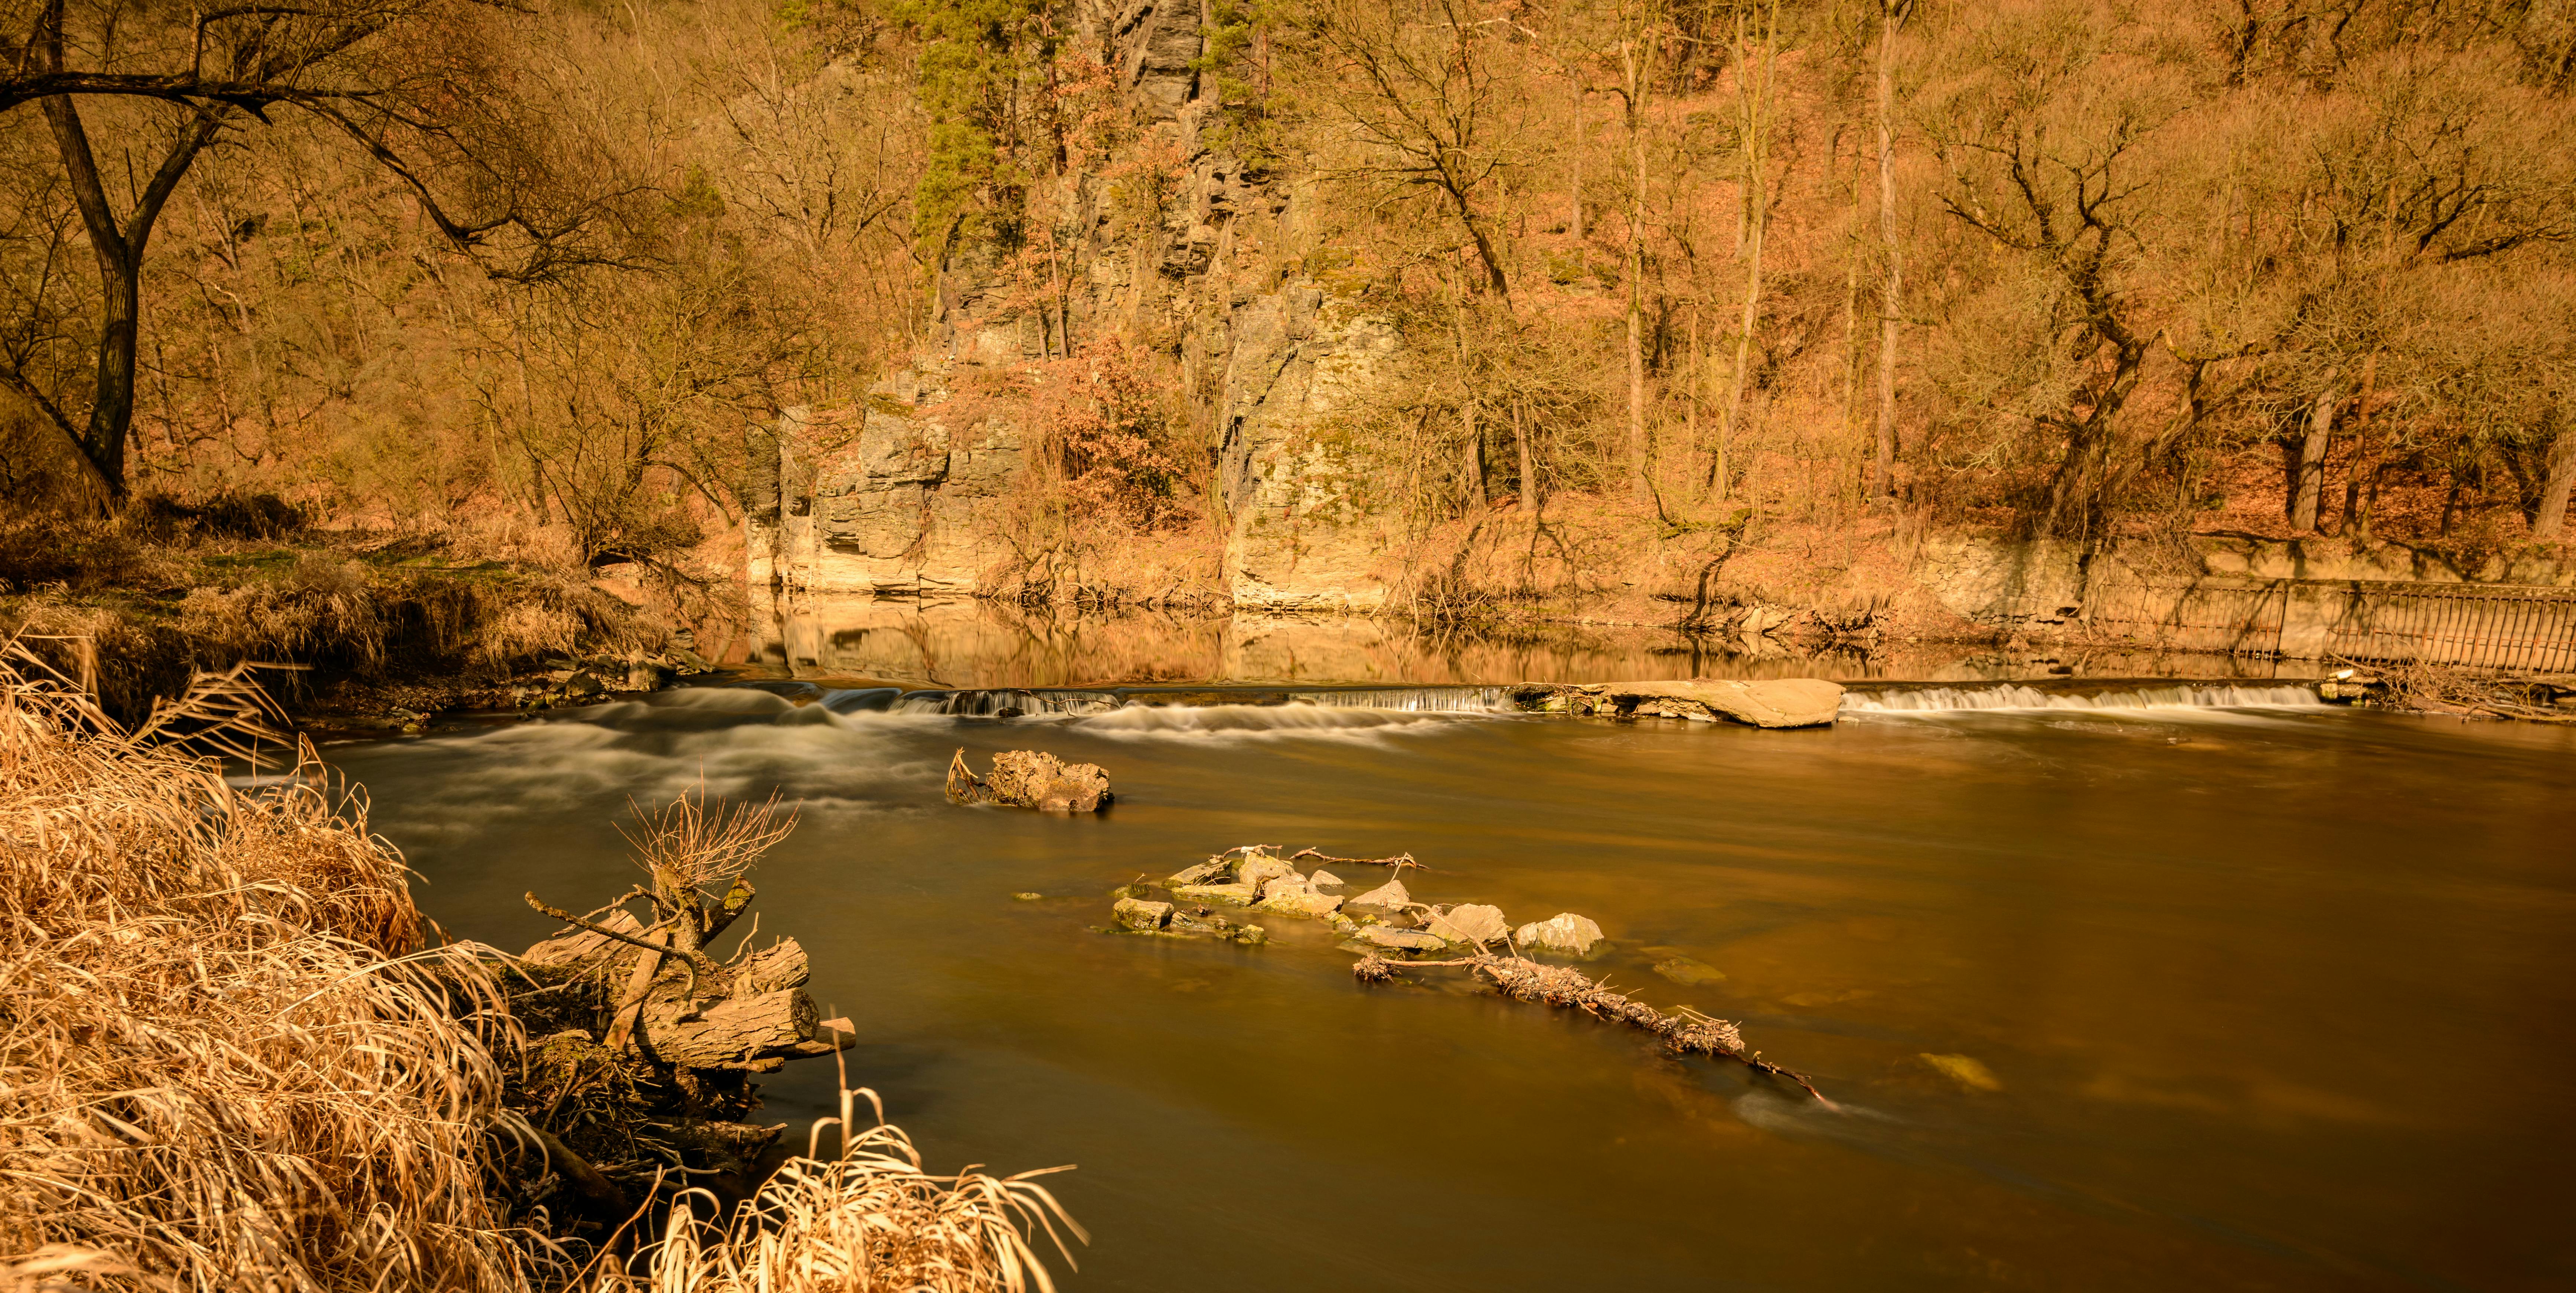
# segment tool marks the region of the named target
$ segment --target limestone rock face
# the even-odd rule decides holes
[[[1538,948],[1564,952],[1579,956],[1588,952],[1604,938],[1598,923],[1574,913],[1561,913],[1547,921],[1524,924],[1514,933],[1513,941],[1524,950]]]
[[[1427,932],[1451,943],[1471,943],[1480,945],[1505,939],[1510,929],[1499,907],[1468,903],[1434,917],[1426,927]]]
[[[1321,429],[1397,372],[1398,331],[1335,261],[1314,191],[1252,175],[1226,148],[1203,6],[1178,0],[1084,0],[1071,16],[1086,42],[1099,40],[1113,74],[1115,106],[1135,138],[1120,154],[1049,179],[1030,199],[1062,219],[1063,290],[1033,301],[1008,257],[989,245],[963,246],[940,268],[935,319],[925,346],[849,408],[790,410],[755,442],[746,493],[750,581],[810,593],[959,594],[1007,586],[1023,573],[1007,509],[1047,437],[1048,383],[1069,380],[1087,345],[1112,337],[1166,336],[1200,441],[1173,446],[1216,467],[1216,519],[1228,528],[1218,590],[1245,608],[1372,610],[1386,604],[1397,529],[1365,467]],[[1116,173],[1148,157],[1180,165],[1157,224],[1121,214]]]

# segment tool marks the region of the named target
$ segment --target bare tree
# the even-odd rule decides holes
[[[1318,42],[1350,80],[1347,87],[1326,97],[1326,110],[1372,155],[1352,171],[1437,195],[1473,245],[1490,290],[1508,299],[1510,286],[1490,225],[1486,193],[1511,159],[1500,145],[1503,81],[1489,65],[1485,45],[1504,24],[1479,20],[1464,0],[1330,0],[1311,21]]]
[[[100,280],[89,363],[76,365],[64,355],[70,325],[39,330],[49,344],[0,354],[0,380],[35,407],[75,453],[103,502],[118,506],[127,494],[126,444],[134,413],[145,251],[168,202],[200,157],[231,133],[291,109],[341,137],[408,187],[428,221],[458,248],[481,247],[507,234],[521,252],[514,274],[539,276],[575,257],[569,238],[589,223],[593,209],[563,192],[540,146],[543,129],[519,118],[496,87],[511,82],[489,28],[507,13],[496,0],[325,0],[313,5],[244,4],[208,9],[135,8],[112,0],[44,0],[19,7],[0,35],[0,113],[36,103],[48,128]],[[102,151],[123,164],[102,166]]]

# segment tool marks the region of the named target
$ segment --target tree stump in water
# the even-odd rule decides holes
[[[1059,812],[1093,812],[1110,803],[1113,797],[1106,771],[1093,763],[1067,764],[1048,752],[1008,751],[995,755],[990,775],[979,778],[964,762],[962,747],[954,754],[946,785],[946,797],[955,804],[989,803]]]

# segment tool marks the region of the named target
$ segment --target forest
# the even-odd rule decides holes
[[[545,565],[735,561],[784,412],[857,408],[892,373],[958,349],[968,326],[1011,320],[1031,339],[1013,389],[1036,440],[1021,507],[1112,548],[1148,536],[1188,554],[1224,541],[1202,313],[1090,291],[1104,259],[1187,239],[1183,189],[1211,172],[1298,210],[1302,235],[1259,254],[1400,339],[1399,372],[1319,427],[1382,481],[1373,501],[1422,536],[1488,509],[1644,520],[1641,533],[1906,523],[2075,539],[2222,531],[2511,546],[2562,536],[2576,465],[2569,396],[2576,22],[2564,5],[2501,0],[2009,0],[1754,0],[1210,2],[1187,35],[1182,131],[1119,61],[1118,37],[1153,8],[1057,0],[512,5],[420,0],[194,10],[110,0],[13,0],[0,32],[0,479],[22,517],[253,507]]]

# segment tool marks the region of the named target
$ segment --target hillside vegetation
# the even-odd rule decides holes
[[[1190,247],[1183,191],[1214,176],[1298,214],[1303,238],[1247,251],[1398,337],[1401,374],[1317,434],[1369,468],[1416,543],[1503,506],[1568,522],[1637,517],[1648,543],[1777,528],[1977,527],[2084,541],[2211,529],[2506,546],[2563,538],[2576,458],[2569,380],[2576,292],[2576,20],[2562,6],[2477,0],[2077,0],[1213,1],[1174,51],[1122,45],[1154,9],[1081,0],[799,0],[509,7],[417,0],[203,14],[73,0],[9,0],[0,49],[0,487],[78,518],[140,497],[276,497],[320,524],[438,537],[458,555],[570,571],[624,562],[735,571],[783,411],[859,409],[886,376],[1006,321],[1030,337],[1026,364],[990,390],[1042,433],[1022,515],[1106,551],[1170,550],[1156,571],[1208,581],[1225,534],[1205,318],[1089,291],[1112,254]],[[1183,68],[1177,105],[1150,94],[1137,59]],[[983,573],[987,588],[1024,588],[1047,549]]]

